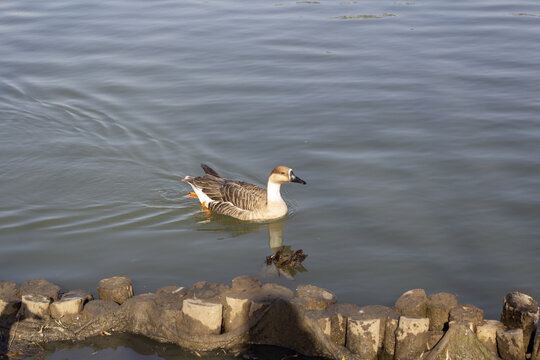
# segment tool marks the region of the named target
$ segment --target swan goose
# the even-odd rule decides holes
[[[205,164],[200,164],[206,175],[195,177],[186,176],[182,181],[187,182],[193,189],[195,193],[190,193],[188,197],[198,198],[206,211],[227,215],[241,220],[262,221],[276,219],[285,216],[288,210],[285,201],[281,198],[280,188],[281,184],[292,182],[306,184],[306,182],[295,175],[291,169],[285,166],[278,166],[273,169],[268,177],[267,189],[245,182],[226,179],[222,177],[214,170]]]

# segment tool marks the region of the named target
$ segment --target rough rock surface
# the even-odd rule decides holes
[[[458,305],[458,299],[454,294],[442,293],[433,294],[428,297],[427,306],[427,316],[430,320],[430,331],[440,331],[448,329],[449,314],[452,309],[453,308]]]
[[[349,319],[347,330],[347,348],[362,359],[369,360],[377,360],[380,338],[380,333],[381,321],[378,317],[374,319]]]
[[[457,324],[454,326],[450,327],[438,344],[429,352],[427,356],[422,359],[427,360],[446,360],[450,359],[469,360],[501,360],[493,354],[483,345],[469,328],[461,324]]]
[[[503,360],[523,360],[525,357],[525,350],[523,336],[523,329],[513,329],[511,330],[498,330],[496,335],[497,339],[497,346],[498,352],[500,356]]]
[[[311,285],[299,285],[296,290],[298,297],[306,301],[304,307],[308,310],[325,310],[328,306],[337,302],[337,297],[332,293],[328,290]]]
[[[125,303],[124,302],[133,296],[133,292],[132,283],[131,279],[121,276],[117,276],[105,279],[104,279],[99,282],[97,290],[98,290],[99,299],[104,300],[111,300],[119,304]]]
[[[27,281],[21,285],[20,290],[21,296],[28,295],[39,295],[51,298],[53,300],[58,300],[59,298],[60,287],[46,280],[42,279],[33,279]]]
[[[477,325],[476,330],[476,334],[478,338],[492,353],[496,355],[498,353],[497,348],[496,334],[498,330],[503,330],[505,327],[503,323],[499,321],[493,320],[485,320]]]
[[[427,306],[428,300],[425,291],[422,289],[413,289],[415,290],[410,290],[401,295],[399,299],[395,302],[395,308],[399,315],[410,317],[426,317],[427,313]]]
[[[395,358],[403,360],[416,360],[427,350],[428,342],[429,320],[428,318],[416,318],[401,316],[398,323],[398,327],[396,331],[396,337]]]
[[[483,321],[483,310],[473,305],[468,304],[464,305],[459,305],[455,307],[450,311],[449,316],[449,321],[459,321],[457,322],[464,321],[471,322],[474,327]]]
[[[531,297],[525,294],[517,292],[511,292],[504,297],[503,308],[501,315],[501,319],[502,323],[511,329],[523,329],[523,339],[525,346],[529,351],[533,350],[535,332],[537,328],[540,314],[538,303]]]
[[[19,291],[20,289],[18,285],[15,282],[6,280],[0,280],[0,298],[15,297],[19,297],[20,295]]]

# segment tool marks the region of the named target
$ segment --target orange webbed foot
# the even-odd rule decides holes
[[[197,193],[191,192],[187,195],[184,196],[187,198],[197,198],[199,197],[195,194]]]
[[[207,214],[211,214],[211,211],[207,208],[206,204],[207,203],[203,201],[202,203],[203,211],[207,213]]]

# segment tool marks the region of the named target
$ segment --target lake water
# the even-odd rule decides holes
[[[0,278],[22,282],[40,276],[69,289],[81,288],[94,291],[100,279],[116,275],[132,277],[136,294],[151,291],[166,285],[189,285],[201,280],[229,283],[233,277],[245,274],[292,287],[307,283],[330,289],[344,302],[391,305],[406,290],[423,287],[429,293],[444,291],[458,295],[460,302],[483,307],[487,318],[498,319],[504,294],[518,289],[540,300],[540,3],[536,1],[259,1],[216,0],[204,1],[5,1],[0,2]],[[199,163],[208,163],[224,176],[264,185],[270,169],[279,164],[290,166],[308,185],[288,184],[281,187],[291,211],[284,220],[271,224],[248,224],[203,213],[198,202],[184,197],[191,189],[179,179],[202,174]],[[306,271],[290,276],[265,267],[265,259],[279,243],[307,252]]]

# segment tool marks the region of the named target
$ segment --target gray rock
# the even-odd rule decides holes
[[[201,281],[194,284],[188,289],[186,297],[194,299],[215,300],[222,302],[223,298],[223,293],[231,289],[226,285],[221,284],[213,282]]]
[[[446,332],[442,331],[428,331],[427,342],[427,346],[428,350],[430,350],[434,348],[442,338]]]
[[[21,299],[17,297],[11,296],[2,296],[0,299],[0,320],[5,320],[9,322],[14,321],[15,317],[21,306]]]
[[[311,285],[299,285],[296,290],[299,298],[305,300],[306,302],[305,306],[306,310],[325,310],[328,306],[337,302],[337,298],[334,294],[327,290],[322,288]]]
[[[225,332],[229,332],[234,330],[240,327],[248,324],[252,300],[250,295],[243,293],[231,294],[233,293],[225,295],[225,305],[223,309],[223,324]]]
[[[371,319],[354,319],[350,318],[348,322],[347,329],[347,348],[362,359],[369,360],[375,360],[377,359],[380,340],[380,333],[381,321],[379,318]]]
[[[21,296],[28,295],[39,295],[51,298],[53,300],[58,300],[59,298],[60,287],[46,280],[42,279],[33,279],[27,281],[21,285],[20,290]]]
[[[383,344],[383,348],[382,359],[386,360],[386,359],[390,360],[394,359],[395,350],[396,342],[396,333],[398,326],[398,319],[392,318],[388,318],[385,325],[385,331]]]
[[[211,301],[200,299],[187,299],[184,300],[182,309],[184,317],[185,325],[188,330],[191,334],[198,334],[202,335],[215,334],[219,334],[221,331],[223,311],[223,307],[221,303],[209,302]]]
[[[159,297],[155,294],[148,293],[135,296],[128,299],[120,306],[125,315],[127,320],[127,328],[131,333],[146,335],[154,335],[159,328],[160,312],[157,305],[156,300]]]
[[[416,318],[401,316],[398,323],[398,327],[396,331],[396,337],[395,358],[403,360],[414,360],[419,359],[422,354],[427,351],[429,324],[429,318]]]
[[[83,308],[83,304],[86,298],[80,297],[76,297],[68,296],[56,301],[52,302],[49,309],[51,317],[55,319],[59,319],[66,316],[70,316],[77,315],[82,312]]]
[[[502,322],[494,320],[484,320],[476,326],[476,334],[478,338],[493,354],[497,355],[497,347],[496,334],[498,330],[504,330],[505,326]]]
[[[501,319],[502,323],[511,329],[523,329],[523,339],[527,352],[532,352],[534,344],[534,338],[538,323],[540,313],[538,303],[531,297],[525,294],[518,292],[511,292],[504,297],[503,308],[501,315]]]
[[[532,354],[531,359],[534,360],[540,360],[540,336],[536,336],[536,340]]]
[[[398,316],[397,312],[393,309],[389,307],[380,305],[368,305],[360,308],[358,314],[349,318],[356,319],[370,319],[379,318],[381,321],[379,340],[378,347],[378,352],[380,355],[383,351],[383,346],[385,335],[386,323],[389,319],[393,319],[397,320]]]
[[[467,304],[465,305],[459,305],[455,307],[450,311],[449,316],[449,321],[467,321],[472,323],[474,328],[478,324],[483,321],[483,310],[473,305]]]
[[[93,300],[85,304],[83,310],[83,316],[87,319],[89,319],[106,314],[112,313],[120,309],[120,305],[112,300]]]
[[[525,351],[523,339],[523,329],[513,329],[511,330],[498,330],[496,334],[497,340],[497,344],[498,352],[500,356],[503,360],[521,360],[525,359]]]
[[[427,297],[425,291],[422,289],[413,289],[415,290],[410,290],[401,295],[399,299],[395,302],[395,308],[399,315],[409,317],[421,317],[423,318],[427,316]]]
[[[99,283],[97,288],[99,299],[104,300],[111,300],[119,304],[123,304],[126,300],[134,296],[132,285],[132,281],[128,277],[120,276],[116,276],[110,278],[102,279]]]
[[[20,295],[19,290],[20,289],[18,285],[15,282],[6,280],[0,280],[0,298],[17,297],[21,296]]]
[[[71,290],[63,294],[62,294],[61,298],[63,299],[70,298],[82,297],[84,299],[83,303],[86,303],[90,301],[95,300],[94,299],[93,295],[89,292],[85,290],[79,289],[75,289],[77,290]]]
[[[261,287],[261,282],[260,280],[256,278],[251,276],[243,275],[244,276],[239,276],[233,279],[232,282],[232,290],[237,291],[256,291],[260,289]]]
[[[51,297],[40,295],[31,295],[23,295],[22,298],[21,310],[24,318],[28,318],[43,319],[49,318],[49,309],[51,301]]]
[[[501,360],[491,353],[478,339],[475,335],[474,332],[464,325],[458,323],[449,328],[449,329],[438,343],[422,360],[446,360],[450,359],[469,360]]]
[[[458,305],[458,300],[456,296],[451,293],[441,293],[433,294],[428,297],[427,306],[427,316],[430,320],[430,331],[440,331],[444,330],[448,328],[449,314],[451,309]]]

